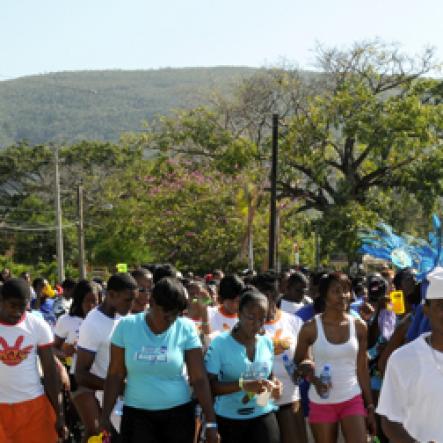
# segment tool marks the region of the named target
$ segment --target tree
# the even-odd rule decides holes
[[[443,125],[443,106],[436,100],[439,82],[422,77],[436,68],[432,51],[428,50],[417,60],[407,57],[394,48],[378,42],[355,44],[349,51],[320,49],[318,55],[321,72],[315,93],[299,104],[296,112],[286,120],[285,130],[281,139],[281,174],[279,182],[281,196],[289,197],[303,202],[298,211],[315,210],[321,214],[324,245],[329,251],[338,249],[349,253],[356,250],[356,233],[361,224],[374,224],[393,201],[386,202],[385,194],[387,190],[395,200],[394,194],[410,193],[421,197],[419,210],[432,208],[442,191],[443,161],[441,140]]]
[[[3,236],[0,240],[1,250],[10,252],[14,259],[29,264],[53,260],[55,253],[54,167],[54,146],[42,145],[31,146],[22,143],[0,150],[0,194],[2,201],[0,208]],[[90,216],[104,204],[102,186],[105,177],[122,168],[129,168],[141,158],[142,152],[136,147],[123,144],[118,145],[104,142],[82,142],[71,146],[59,146],[60,169],[63,213],[65,256],[67,262],[75,263],[77,256],[77,213],[76,190],[80,182],[84,185],[87,198],[85,208],[87,226],[98,222],[100,215],[96,218]]]
[[[197,272],[205,272],[217,267],[233,266],[238,262],[242,233],[242,220],[237,210],[236,199],[237,179],[209,169],[202,170],[182,157],[160,158],[142,161],[132,170],[108,178],[104,192],[114,208],[112,217],[103,220],[96,238],[94,261],[109,264],[118,258],[134,264],[150,261],[159,262],[171,262],[181,269]],[[123,195],[118,189],[124,189]],[[115,186],[116,180],[120,186]]]

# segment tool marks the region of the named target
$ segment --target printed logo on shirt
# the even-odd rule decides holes
[[[291,338],[289,337],[281,337],[283,330],[281,329],[277,329],[279,330],[276,330],[275,334],[272,338],[273,343],[274,347],[274,353],[275,355],[279,355],[283,353],[290,348],[291,342]]]
[[[243,408],[237,409],[237,413],[240,415],[244,416],[253,414],[255,409],[254,407],[249,407],[247,408]]]
[[[147,347],[142,347],[140,351],[135,353],[135,360],[142,361],[152,364],[163,363],[167,363],[167,346],[156,347],[152,346],[145,346]]]
[[[13,346],[10,346],[3,337],[0,337],[0,361],[8,366],[16,366],[26,359],[28,355],[31,351],[33,349],[33,345],[28,346],[21,348],[24,340],[24,336],[20,335],[16,340]]]

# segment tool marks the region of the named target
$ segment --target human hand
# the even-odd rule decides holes
[[[103,435],[110,435],[112,428],[113,427],[109,417],[105,417],[101,416],[99,423],[99,428],[101,433],[103,433]]]
[[[218,433],[216,428],[210,428],[205,430],[205,437],[206,443],[219,443],[220,441],[220,437]]]
[[[273,387],[273,383],[269,380],[263,379],[260,379],[256,380],[244,380],[243,383],[243,390],[249,393],[250,392],[256,394],[260,394],[266,390],[271,391]]]
[[[281,396],[283,392],[283,384],[279,379],[275,378],[272,381],[274,386],[271,392],[271,395],[273,399],[278,400]]]
[[[69,357],[73,356],[76,352],[76,348],[75,344],[68,343],[64,342],[62,346],[62,350],[65,357]]]
[[[375,312],[375,311],[371,304],[367,302],[364,302],[360,308],[359,313],[362,319],[366,322],[368,322],[373,316]]]
[[[326,384],[321,381],[320,378],[314,376],[311,381],[315,388],[317,393],[320,397],[324,397],[330,389],[331,389],[332,385],[331,383]]]
[[[56,358],[55,357],[56,369],[56,370],[63,388],[66,391],[70,391],[70,381],[68,373],[64,365]]]
[[[293,376],[294,382],[298,381],[299,378],[306,378],[308,381],[314,377],[315,371],[315,366],[314,362],[308,359],[306,359],[301,362],[297,367],[296,371],[294,371],[294,375]]]
[[[63,442],[67,439],[69,435],[69,431],[65,423],[64,415],[60,414],[62,415],[57,416],[55,427],[58,437],[58,442]]]
[[[368,431],[371,436],[375,436],[377,433],[377,426],[376,422],[375,413],[373,409],[369,409],[368,411],[368,415],[366,419],[366,423]]]

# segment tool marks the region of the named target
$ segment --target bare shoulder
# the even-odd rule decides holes
[[[363,320],[358,318],[354,318],[357,335],[358,337],[362,337],[367,338],[368,329],[367,325]]]
[[[310,342],[311,342],[315,341],[317,333],[315,319],[311,319],[303,324],[302,329],[301,327],[300,335]]]

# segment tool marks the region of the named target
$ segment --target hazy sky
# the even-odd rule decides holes
[[[394,41],[402,44],[407,52],[414,54],[427,45],[436,46],[439,57],[443,59],[443,0],[433,0],[202,0],[0,0],[0,80],[32,74],[65,70],[104,69],[142,69],[168,67],[233,65],[261,66],[278,63],[283,57],[304,67],[312,65],[314,48],[318,42],[330,46],[346,46],[357,40],[379,37],[388,42]]]

